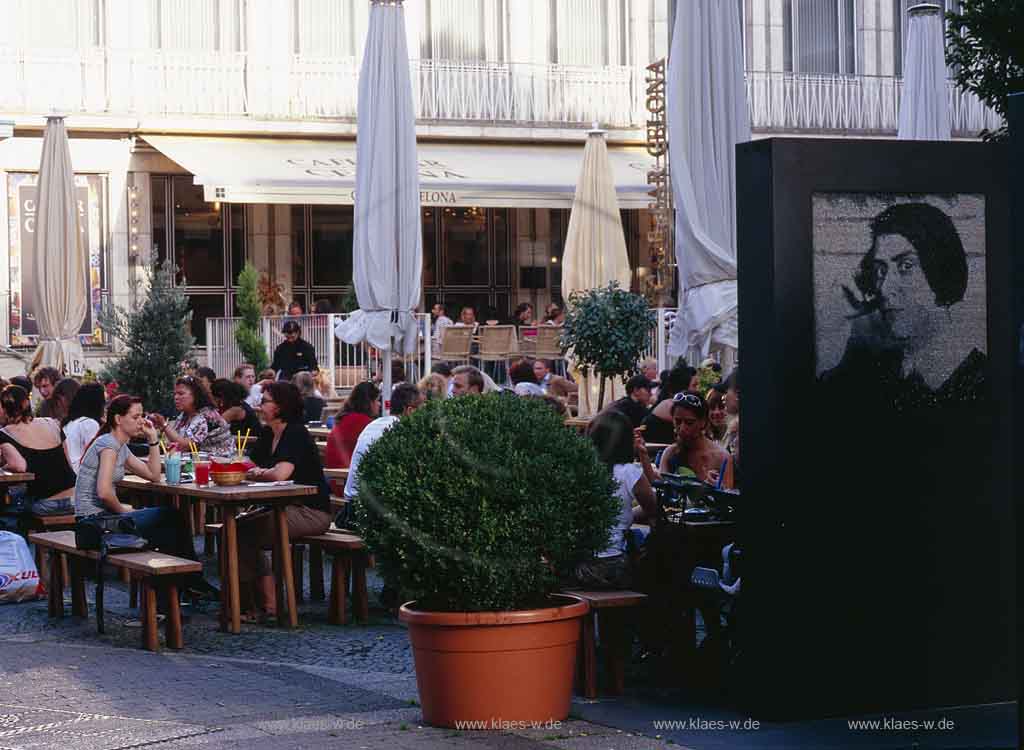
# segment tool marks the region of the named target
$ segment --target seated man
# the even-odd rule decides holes
[[[685,391],[673,397],[672,415],[676,433],[676,442],[663,452],[659,468],[662,473],[679,474],[681,469],[689,469],[699,480],[716,485],[724,465],[726,473],[721,486],[732,489],[732,468],[728,453],[720,446],[706,437],[707,417],[707,404],[699,394],[689,391]]]
[[[359,477],[359,465],[362,458],[376,440],[401,419],[413,413],[425,402],[425,398],[413,384],[403,383],[393,389],[391,396],[391,415],[379,417],[365,426],[359,436],[352,454],[348,475],[344,489],[344,497],[349,500],[358,496]]]
[[[626,382],[626,396],[611,403],[606,409],[618,411],[626,415],[631,421],[634,429],[640,427],[649,410],[654,385],[649,379],[642,375],[634,375]]]
[[[553,373],[551,367],[551,361],[543,359],[538,359],[533,362],[534,374],[537,382],[547,394],[563,399],[567,399],[569,395],[579,391],[579,386],[573,380]]]
[[[483,373],[476,367],[469,365],[463,365],[455,368],[452,372],[451,395],[454,397],[473,394],[480,394],[484,392],[485,384]]]

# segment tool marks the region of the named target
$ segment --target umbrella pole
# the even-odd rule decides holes
[[[389,348],[382,352],[382,395],[383,403],[382,416],[390,416],[390,405],[392,389],[392,380],[391,357],[393,342],[392,337],[389,337]]]

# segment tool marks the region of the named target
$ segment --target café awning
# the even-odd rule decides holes
[[[172,136],[146,135],[146,142],[194,175],[195,183],[204,186],[205,200],[240,203],[354,204],[356,145],[354,141]],[[585,134],[581,132],[579,143],[540,145],[516,143],[467,144],[419,142],[418,155],[421,203],[426,206],[449,206],[571,208],[584,153]],[[608,147],[620,209],[646,208],[649,202],[646,174],[652,163],[643,147]]]

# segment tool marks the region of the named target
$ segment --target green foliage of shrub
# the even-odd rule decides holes
[[[1024,0],[971,0],[961,4],[960,12],[947,12],[946,17],[946,62],[952,68],[956,82],[963,91],[972,92],[988,106],[993,108],[1006,122],[1010,95],[1024,90]],[[978,135],[986,140],[1009,140],[1007,124],[995,131],[984,130]]]
[[[181,287],[174,286],[175,266],[167,260],[163,266],[148,273],[146,279],[136,283],[136,299],[142,298],[141,302],[128,309],[116,307],[106,309],[100,317],[100,328],[120,340],[126,346],[123,354],[104,368],[101,374],[105,381],[117,381],[120,392],[142,397],[146,409],[168,414],[173,413],[173,383],[181,374],[190,357],[194,340],[189,331],[189,322],[192,315],[187,297]],[[149,287],[144,291],[142,286],[146,281]]]
[[[269,366],[269,359],[265,345],[260,334],[260,321],[262,310],[262,305],[258,288],[260,275],[251,263],[246,263],[239,275],[238,283],[239,289],[237,298],[239,311],[242,319],[235,331],[235,339],[246,362],[251,363],[257,373]]]
[[[563,348],[570,349],[585,376],[592,369],[601,380],[598,409],[604,405],[604,378],[625,377],[633,373],[647,345],[656,321],[655,312],[649,308],[645,297],[619,288],[618,282],[612,282],[607,287],[575,292],[570,296],[561,341]]]
[[[422,609],[434,611],[501,611],[545,606],[546,596],[557,587],[557,576],[605,548],[619,509],[610,472],[599,460],[590,442],[566,426],[544,402],[501,393],[433,401],[392,427],[368,450],[359,467],[360,485],[355,511],[357,525],[374,554],[383,579]]]

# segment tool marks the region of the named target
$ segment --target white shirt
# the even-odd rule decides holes
[[[544,396],[546,392],[543,387],[534,383],[525,382],[521,382],[515,385],[514,390],[515,394],[519,396],[529,396],[540,397]]]
[[[70,465],[76,474],[79,472],[80,464],[88,446],[100,429],[99,422],[89,417],[81,417],[68,423],[64,428],[67,453]]]
[[[453,321],[445,315],[441,315],[437,319],[434,326],[434,340],[439,346],[445,329],[453,325]]]
[[[245,400],[250,407],[254,409],[258,409],[261,403],[262,395],[262,387],[258,384],[254,384],[250,389],[249,394]]]
[[[606,550],[598,554],[598,558],[612,557],[622,554],[625,550],[625,533],[631,527],[633,520],[634,488],[636,484],[643,475],[643,467],[637,463],[618,464],[613,467],[613,476],[617,485],[616,496],[620,501],[620,511],[617,523],[611,530]]]
[[[358,477],[359,465],[363,456],[367,452],[374,442],[400,419],[395,416],[388,416],[376,419],[369,423],[361,432],[352,455],[344,491],[344,498],[355,498],[358,494]]]

